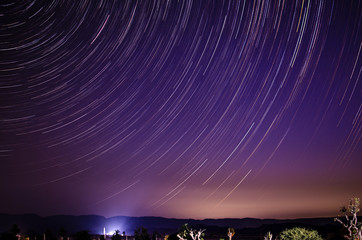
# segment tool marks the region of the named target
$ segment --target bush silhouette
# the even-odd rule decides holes
[[[280,233],[280,239],[283,240],[322,240],[322,238],[318,233],[316,230],[310,230],[303,228],[297,227],[295,227],[291,229],[287,229]]]

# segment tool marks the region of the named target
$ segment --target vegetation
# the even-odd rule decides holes
[[[74,237],[75,240],[91,240],[91,237],[88,231],[79,231],[81,232],[77,232]]]
[[[13,224],[12,228],[11,226],[10,232],[6,232],[4,233],[0,236],[0,240],[16,240],[19,238],[17,237],[20,232],[20,230],[17,224]]]
[[[287,229],[280,233],[280,239],[283,240],[322,240],[322,238],[318,233],[316,230],[310,230],[303,228],[297,227],[295,227],[291,229]]]
[[[228,228],[228,234],[229,240],[232,240],[232,238],[235,234],[235,232],[234,228]]]
[[[362,223],[358,221],[357,214],[360,210],[359,207],[360,203],[360,199],[358,198],[351,198],[349,202],[348,208],[344,207],[341,208],[340,212],[341,212],[343,216],[339,218],[335,218],[335,222],[336,221],[342,224],[342,226],[348,230],[348,235],[345,236],[346,239],[353,240],[361,240],[362,238]]]
[[[122,238],[123,237],[119,234],[120,232],[120,230],[115,230],[115,232],[111,238],[111,240],[121,240]]]
[[[192,228],[188,228],[188,224],[184,224],[183,226],[182,224],[181,230],[177,235],[178,239],[181,240],[204,240],[204,233],[202,233],[206,230],[201,230],[201,229],[197,231],[198,230],[193,230]]]
[[[60,239],[66,239],[68,236],[68,234],[65,228],[63,227],[62,226],[59,230],[59,233]]]
[[[150,240],[150,237],[146,228],[142,227],[135,229],[134,236],[135,240]]]
[[[36,239],[40,240],[44,239],[44,235],[37,232],[33,230],[30,230],[28,231],[26,237],[27,235],[28,240],[38,240]]]
[[[348,240],[362,240],[362,222],[360,222],[357,215],[360,211],[360,198],[350,198],[348,207],[342,207],[340,211],[342,214],[333,220],[341,224],[340,228],[334,224],[320,226],[312,221],[308,224],[299,223],[297,227],[293,227],[298,223],[294,221],[287,224],[279,224],[256,228],[251,230],[243,229],[238,230],[241,236],[260,236],[265,240],[272,240],[273,236],[271,232],[267,232],[263,238],[260,233],[265,233],[268,227],[275,233],[278,233],[274,239],[283,240],[323,240],[318,231],[324,236],[326,240],[340,240],[344,237]],[[43,230],[39,233],[32,230],[20,231],[18,225],[8,225],[8,231],[0,233],[0,240],[30,240],[41,239],[52,240],[59,239],[64,240],[73,235],[73,240],[92,240],[91,235],[86,231],[82,231],[78,232],[74,235],[68,233],[63,226],[58,230],[57,234],[53,234],[51,229]],[[195,230],[189,227],[188,224],[183,224],[176,233],[164,236],[164,240],[204,240],[204,230]],[[143,227],[135,228],[134,237],[135,240],[161,240],[162,236],[155,232],[153,233],[152,238],[148,233],[147,229]],[[225,237],[225,227],[216,227],[210,234],[211,237],[221,236]],[[235,234],[235,229],[229,227],[227,230],[228,240],[232,240]],[[111,238],[113,240],[120,240],[124,239],[117,229]],[[319,231],[302,228],[313,226]],[[96,239],[104,239],[103,235],[98,235]],[[125,236],[125,231],[122,235]]]
[[[152,235],[152,240],[158,240],[160,235],[158,232],[154,232]]]
[[[52,229],[47,229],[44,234],[43,237],[45,234],[45,239],[48,240],[57,240],[56,236],[55,236],[51,230]]]
[[[183,224],[179,229],[177,234],[176,235],[178,239],[188,240],[192,240],[191,236],[190,235],[190,230],[187,223],[185,224]]]
[[[20,230],[17,224],[13,224],[13,225],[10,231],[12,235],[16,236],[17,235],[20,233]]]
[[[272,240],[272,234],[270,231],[268,232],[267,233],[264,237],[264,240]]]

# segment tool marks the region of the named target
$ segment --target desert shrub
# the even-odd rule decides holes
[[[283,240],[322,240],[322,238],[318,233],[316,230],[310,230],[303,228],[297,227],[295,227],[291,229],[287,229],[280,233],[280,239]]]

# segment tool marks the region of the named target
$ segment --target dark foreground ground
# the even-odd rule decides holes
[[[250,218],[238,219],[207,219],[203,220],[183,219],[172,219],[156,217],[119,217],[105,218],[101,216],[89,215],[91,216],[64,216],[64,215],[45,217],[41,217],[33,214],[23,215],[0,214],[0,240],[6,239],[6,234],[11,232],[12,225],[16,224],[20,231],[20,235],[29,237],[29,240],[36,239],[44,239],[44,233],[49,238],[58,239],[62,234],[72,239],[75,234],[81,231],[87,231],[92,235],[92,239],[102,239],[104,228],[106,228],[106,232],[111,232],[117,229],[123,235],[122,240],[132,240],[136,228],[144,227],[152,240],[163,240],[167,234],[169,236],[168,240],[178,240],[176,234],[181,226],[186,223],[192,228],[197,230],[201,229],[205,229],[204,240],[228,240],[227,233],[227,229],[230,227],[234,228],[236,233],[232,240],[247,240],[262,239],[269,230],[274,235],[273,240],[282,231],[289,228],[298,227],[302,227],[315,230],[326,240],[339,240],[344,239],[345,232],[338,223],[334,222],[333,218],[288,219],[283,220],[269,219],[254,219]]]

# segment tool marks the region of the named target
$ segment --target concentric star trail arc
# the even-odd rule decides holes
[[[347,1],[323,0],[203,1],[186,0],[176,1],[115,1],[19,1],[8,0],[0,2],[0,143],[2,204],[0,212],[10,213],[65,214],[84,214],[181,217],[192,218],[244,217],[281,218],[334,216],[335,212],[349,197],[361,195],[362,148],[361,143],[362,2],[357,0]],[[274,217],[276,201],[280,206],[279,215]],[[298,212],[298,206],[305,203],[305,213]],[[28,202],[21,202],[25,195]],[[328,206],[319,205],[328,201]]]

